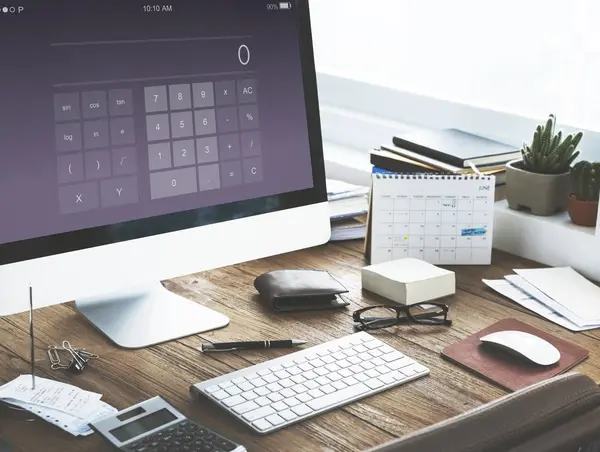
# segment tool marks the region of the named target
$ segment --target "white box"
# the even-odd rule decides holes
[[[456,288],[455,276],[454,272],[438,267],[419,259],[411,258],[405,258],[363,267],[361,271],[362,279],[362,288],[388,299],[404,305],[410,305],[421,302],[433,300],[455,294]]]

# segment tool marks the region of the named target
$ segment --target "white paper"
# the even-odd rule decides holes
[[[85,391],[74,386],[51,380],[38,377],[35,380],[35,389],[32,389],[32,379],[31,375],[21,375],[21,376],[1,387],[0,388],[0,399],[9,401],[16,401],[52,409],[57,410],[82,419],[87,419],[96,409],[102,394]]]
[[[531,295],[527,293],[507,279],[499,280],[488,280],[484,279],[483,282],[489,287],[506,297],[512,300],[527,309],[539,315],[556,324],[572,331],[582,331],[595,328],[598,326],[581,327],[543,303],[538,300]],[[516,276],[519,279],[518,275],[511,275],[506,277]]]
[[[531,269],[519,269],[514,271],[539,290],[555,301],[565,309],[567,309],[588,324],[600,324],[600,288],[582,276],[570,267],[557,267],[555,268]]]

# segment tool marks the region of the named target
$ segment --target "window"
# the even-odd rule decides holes
[[[493,1],[466,0],[311,0],[311,7],[316,63],[318,72],[403,91],[543,121],[549,113],[556,113],[559,123],[589,130],[600,131],[600,26],[600,3],[596,0],[513,0]]]

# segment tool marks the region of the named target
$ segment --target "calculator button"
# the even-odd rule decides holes
[[[235,107],[219,108],[216,113],[217,117],[217,125],[219,133],[228,133],[237,131],[239,127],[238,122],[237,108]]]
[[[84,173],[83,156],[79,153],[74,154],[59,155],[58,159],[58,179],[59,183],[65,183],[80,182],[84,180]]]
[[[126,175],[133,174],[137,172],[137,168],[136,149],[132,147],[127,147],[123,148],[115,149],[112,152],[112,159],[113,175]]]
[[[248,183],[261,182],[263,179],[262,161],[261,158],[254,158],[250,159],[245,159],[243,162],[243,170],[244,174],[243,177],[244,183]],[[303,368],[300,366],[301,370]]]
[[[172,146],[173,150],[173,166],[176,167],[195,165],[196,161],[195,148],[194,140],[192,139],[186,140],[174,141]]]
[[[209,137],[201,138],[196,139],[197,160],[199,164],[216,162],[219,158],[218,151],[218,142],[216,136]]]
[[[198,175],[199,191],[205,191],[219,189],[221,185],[220,182],[219,164],[213,164],[211,165],[198,166]]]
[[[232,80],[228,81],[221,81],[215,83],[215,98],[217,106],[234,105],[237,103],[236,98],[236,86],[235,81]]]
[[[175,170],[159,172],[150,174],[151,199],[158,199],[194,193],[198,191],[196,167],[190,167]]]
[[[80,119],[80,112],[79,95],[78,91],[73,93],[59,93],[54,95],[54,103],[55,121],[68,121]]]
[[[86,182],[86,183],[63,186],[59,188],[59,204],[61,213],[66,214],[77,213],[92,210],[99,207],[99,194],[97,182]]]
[[[81,150],[82,146],[82,132],[80,122],[57,124],[55,128],[56,148],[58,152],[65,152]]]
[[[257,86],[257,79],[247,79],[238,81],[237,86],[237,91],[238,99],[239,103],[256,103],[258,95]]]
[[[90,179],[105,178],[111,176],[110,151],[92,151],[85,154],[85,167],[86,179]]]
[[[242,153],[244,157],[258,156],[262,154],[261,142],[260,133],[257,131],[250,131],[248,132],[243,132],[241,135],[241,145]]]
[[[216,133],[216,118],[214,109],[207,109],[203,110],[196,110],[194,113],[195,135],[199,136],[206,135],[211,135]]]
[[[240,129],[245,130],[250,130],[259,128],[259,117],[258,108],[256,104],[252,105],[247,105],[239,107],[239,115]]]
[[[191,110],[186,112],[171,113],[171,136],[174,138],[179,138],[190,137],[194,135],[193,119]]]
[[[146,117],[147,135],[147,141],[156,141],[167,140],[170,138],[169,115],[167,114],[158,114],[156,115],[149,115]]]
[[[102,207],[114,207],[129,204],[133,204],[139,201],[137,176],[130,176],[104,180],[101,183],[101,195]]]
[[[212,107],[215,105],[214,90],[214,86],[212,82],[204,82],[200,83],[195,83],[192,85],[193,99],[193,104],[194,108],[199,108]]]
[[[227,160],[238,159],[241,157],[240,144],[240,139],[239,134],[229,134],[220,136],[219,136],[218,140],[219,156],[220,160]]]
[[[148,145],[149,168],[151,171],[164,169],[171,168],[172,164],[171,151],[171,144],[168,142],[164,142],[162,143],[152,144]]]
[[[189,84],[180,84],[176,85],[169,85],[169,104],[171,110],[183,110],[192,108],[191,89]]]
[[[240,161],[232,161],[228,162],[225,162],[221,164],[220,178],[222,187],[231,187],[239,185],[242,183],[242,179],[241,170],[242,170]]]
[[[132,115],[134,110],[133,109],[133,93],[131,89],[116,89],[109,91],[109,113],[111,116],[115,116]]]
[[[107,101],[107,93],[104,91],[88,91],[82,93],[82,114],[83,118],[96,118],[108,116]]]
[[[135,143],[135,135],[134,122],[133,118],[127,117],[129,118],[122,118],[112,119],[110,123],[111,137],[111,142],[113,146],[127,145]]]
[[[166,86],[153,86],[144,88],[145,106],[146,112],[156,112],[167,111],[168,109],[167,89]]]
[[[107,147],[109,144],[109,126],[108,121],[106,118],[105,120],[89,121],[84,122],[83,128],[84,148],[86,149],[90,149]]]

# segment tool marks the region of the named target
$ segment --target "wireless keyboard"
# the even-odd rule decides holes
[[[259,434],[266,434],[335,408],[408,382],[429,374],[429,369],[367,333],[361,332],[296,352],[216,378],[192,385],[190,389],[193,395],[207,398],[222,407]]]

